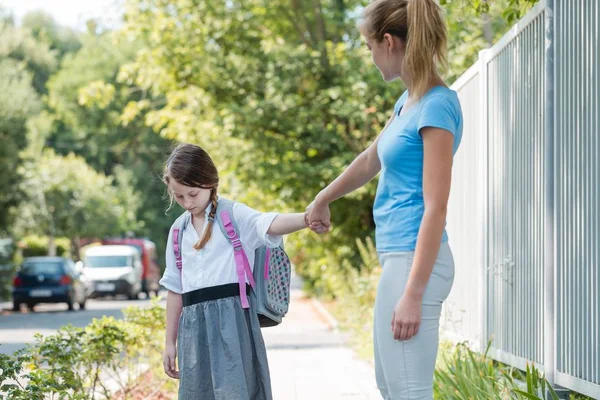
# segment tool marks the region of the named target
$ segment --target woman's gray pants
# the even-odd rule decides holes
[[[454,277],[454,265],[452,253],[448,243],[442,243],[430,278],[423,297],[422,308],[422,320],[417,335],[406,341],[394,340],[391,325],[395,305],[403,295],[414,259],[414,252],[387,252],[378,254],[383,269],[378,287],[374,313],[374,348],[377,385],[384,399],[389,400],[431,400],[433,396],[433,379],[439,341],[439,322],[442,304],[450,292]]]

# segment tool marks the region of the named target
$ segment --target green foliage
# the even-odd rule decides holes
[[[528,364],[525,373],[495,362],[487,357],[487,353],[481,354],[474,352],[465,344],[459,344],[444,354],[442,364],[435,370],[434,393],[434,398],[447,400],[496,399],[500,400],[515,399],[558,400],[558,396],[540,372],[532,364]]]
[[[68,53],[77,51],[80,47],[81,43],[76,33],[70,28],[58,24],[51,15],[44,11],[33,11],[24,15],[21,22],[21,26],[32,34],[34,38],[49,45],[52,50],[57,50],[59,59]]]
[[[8,224],[8,209],[18,203],[20,196],[15,188],[19,179],[16,170],[20,163],[19,152],[26,144],[26,125],[28,119],[39,112],[41,105],[37,94],[31,84],[31,74],[25,69],[25,65],[18,61],[3,54],[2,48],[0,51],[0,144],[0,170],[4,172],[0,176],[0,232],[6,232]],[[2,28],[0,25],[0,48],[4,46],[2,40],[7,31],[1,32]]]
[[[130,104],[121,114],[125,121],[138,110],[144,111],[144,122],[166,138],[197,143],[207,148],[220,170],[222,178],[221,192],[261,210],[302,211],[320,189],[330,182],[363,150],[371,143],[390,116],[390,111],[402,91],[400,83],[386,84],[372,63],[355,27],[355,21],[339,10],[353,10],[363,2],[316,1],[311,4],[304,2],[272,1],[267,8],[262,1],[194,2],[184,0],[159,3],[142,0],[128,2],[123,38],[141,45],[134,60],[120,68],[119,81],[146,90],[151,97],[165,100],[158,108],[140,100],[136,106]],[[332,235],[315,240],[304,235],[289,239],[290,248],[303,249],[307,263],[328,256],[317,247],[336,248],[346,246],[357,260],[353,245],[354,238],[371,235],[374,227],[370,211],[376,187],[372,184],[333,204],[333,213],[336,230]]]
[[[77,328],[70,326],[62,328],[55,334],[43,337],[37,334],[35,343],[11,355],[0,355],[0,392],[5,392],[8,398],[16,400],[55,399],[84,400],[112,398],[111,388],[106,386],[106,378],[111,378],[117,381],[119,390],[125,394],[125,398],[136,382],[137,374],[140,363],[160,364],[164,334],[165,309],[156,303],[149,309],[131,308],[125,310],[125,320],[117,320],[112,317],[95,318],[86,328]]]
[[[56,155],[52,150],[45,150],[39,158],[29,159],[20,170],[22,178],[21,191],[28,194],[27,202],[23,202],[15,211],[15,232],[22,234],[30,233],[50,235],[55,237],[62,236],[73,239],[81,237],[97,237],[116,232],[125,232],[136,229],[135,215],[139,200],[131,190],[130,175],[123,171],[117,176],[119,180],[115,186],[113,182],[114,178],[106,176],[93,170],[82,158],[71,154],[64,157]]]
[[[11,62],[21,65],[24,85],[47,95],[42,114],[36,96],[19,89],[29,109],[7,135],[6,154],[0,154],[0,163],[13,172],[21,162],[49,146],[62,157],[72,153],[82,157],[88,165],[107,176],[129,174],[130,191],[140,203],[134,212],[137,222],[127,230],[154,240],[162,254],[168,228],[176,215],[164,215],[163,186],[158,177],[173,141],[194,141],[209,149],[222,174],[221,192],[262,210],[302,210],[320,189],[337,176],[378,134],[403,88],[400,84],[387,85],[371,62],[355,26],[357,11],[367,2],[360,0],[271,1],[267,7],[259,0],[214,3],[180,0],[165,2],[131,0],[126,3],[125,24],[122,30],[97,34],[95,28],[80,36],[59,25],[48,15],[38,11],[25,16],[19,28],[7,17],[0,52]],[[315,270],[325,258],[346,258],[356,265],[360,258],[353,244],[357,237],[373,236],[372,205],[376,183],[372,183],[333,205],[335,233],[319,240],[301,234],[290,239],[290,247]],[[519,2],[515,0],[497,2],[445,1],[449,24],[451,67],[446,76],[452,80],[475,60],[478,52],[507,28],[500,14]],[[0,189],[2,210],[14,209],[21,198],[31,203],[24,208],[33,209],[40,200],[21,184],[26,193]],[[20,178],[15,172],[3,175],[0,188],[14,188]],[[18,148],[32,153],[18,159]],[[4,216],[0,226],[7,227],[11,222]],[[126,204],[130,219],[134,209]],[[113,224],[114,235],[121,227]]]
[[[79,51],[66,57],[60,70],[49,82],[49,104],[53,111],[54,125],[47,141],[61,154],[74,153],[84,158],[87,163],[95,169],[118,177],[123,174],[129,174],[129,191],[136,194],[130,197],[123,196],[123,200],[140,203],[125,208],[135,213],[135,219],[142,223],[136,226],[130,226],[128,230],[140,236],[147,236],[156,242],[159,254],[163,254],[167,233],[174,216],[165,216],[166,205],[163,200],[164,188],[160,178],[164,162],[172,146],[170,141],[159,136],[149,127],[145,125],[144,109],[159,101],[137,86],[117,81],[120,67],[133,59],[138,44],[118,40],[115,34],[107,33],[99,36],[86,36],[82,38],[83,46]]]
[[[508,0],[503,6],[501,14],[504,19],[510,24],[514,23],[523,16],[533,5],[540,0]],[[440,0],[440,5],[447,7],[451,5],[456,5],[457,3],[473,11],[478,14],[488,14],[497,2],[498,1],[486,0]]]
[[[49,238],[46,236],[41,236],[31,235],[23,238],[20,243],[22,257],[27,257],[44,256],[48,255],[49,243]],[[67,238],[56,238],[54,240],[56,247],[56,256],[68,256],[70,249],[70,240]]]
[[[58,66],[56,54],[47,43],[38,40],[33,36],[29,30],[16,27],[9,23],[0,22],[0,58],[9,58],[15,61],[19,62],[20,66],[28,70],[32,76],[32,85],[38,93],[45,93],[45,85],[50,75],[55,71]]]

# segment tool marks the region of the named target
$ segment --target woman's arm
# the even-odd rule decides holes
[[[298,231],[303,229],[307,227],[305,220],[305,215],[302,213],[294,213],[290,214],[280,214],[274,219],[269,228],[267,232],[270,235],[279,236],[284,235]]]
[[[320,223],[327,227],[330,225],[330,217],[328,205],[332,202],[361,187],[370,181],[379,173],[381,166],[377,150],[380,134],[372,144],[356,158],[346,170],[317,195],[313,203],[307,209],[308,215],[308,219],[311,224],[311,228]],[[381,132],[384,132],[394,119],[394,115],[392,115]]]
[[[182,309],[182,295],[168,290],[167,298],[166,313],[166,338],[165,353],[163,359],[163,367],[168,376],[177,379],[179,378],[179,373],[176,366],[176,344],[179,321]]]
[[[405,340],[415,335],[419,328],[421,317],[421,305],[423,296],[438,254],[446,220],[448,198],[450,193],[454,138],[450,132],[437,128],[422,128],[421,133],[424,145],[423,192],[425,209],[419,231],[415,252],[415,256],[405,291],[403,296],[396,307],[392,323],[395,339]]]

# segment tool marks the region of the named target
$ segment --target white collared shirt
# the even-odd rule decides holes
[[[215,218],[211,238],[202,250],[197,251],[193,247],[200,239],[192,223],[188,224],[182,235],[182,277],[176,265],[173,249],[172,227],[169,233],[166,251],[166,268],[160,283],[167,289],[176,293],[183,293],[203,288],[238,282],[233,248],[231,244],[223,234]],[[261,213],[241,203],[234,203],[233,210],[233,217],[237,224],[241,241],[251,267],[253,267],[256,249],[262,246],[275,247],[280,246],[283,237],[266,234],[273,221],[277,217],[278,213]],[[206,218],[203,228],[204,232],[208,223],[208,215],[213,205],[209,205],[206,210]],[[174,223],[180,222],[181,218]]]

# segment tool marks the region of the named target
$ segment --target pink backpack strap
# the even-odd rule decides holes
[[[249,308],[249,306],[246,289],[246,279],[249,282],[251,287],[255,289],[255,283],[251,267],[250,266],[249,261],[244,250],[240,239],[233,225],[229,211],[223,211],[220,215],[228,238],[233,247],[240,292],[240,296],[243,308]]]

